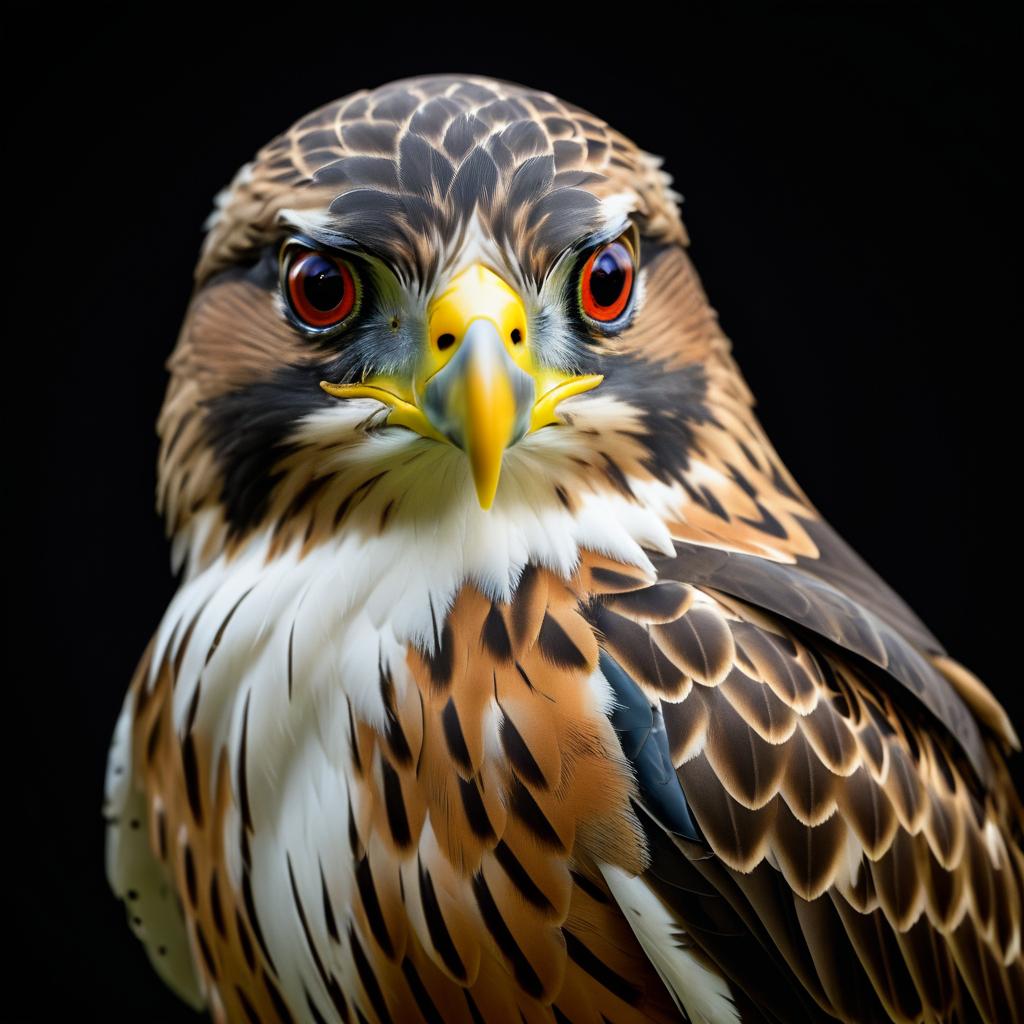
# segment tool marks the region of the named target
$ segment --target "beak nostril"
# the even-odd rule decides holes
[[[456,340],[454,335],[450,333],[444,333],[438,337],[437,342],[438,350],[443,351],[450,347]]]
[[[516,328],[511,331],[510,337],[513,344],[519,344],[522,339],[522,334],[519,328]]]

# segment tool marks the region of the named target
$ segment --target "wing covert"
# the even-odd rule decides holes
[[[909,699],[915,688],[895,686],[893,665],[930,664],[893,628],[824,581],[769,562],[759,576],[749,555],[681,551],[654,586],[594,595],[588,614],[601,639],[601,667],[624,707],[611,718],[635,770],[652,863],[643,880],[725,977],[769,1019],[969,1019],[973,1006],[988,1021],[1017,1019],[1024,1010],[1024,971],[1020,942],[1023,867],[1020,806],[1001,757],[972,718],[979,748],[972,757],[935,721],[929,701]],[[674,770],[680,792],[666,799],[659,761],[649,753],[656,740]],[[637,692],[648,702],[651,728],[645,747],[635,741],[641,716]],[[784,579],[801,585],[781,608]],[[987,786],[973,769],[976,756],[985,756]],[[864,653],[868,639],[882,639],[874,658]],[[697,585],[674,583],[669,571]]]

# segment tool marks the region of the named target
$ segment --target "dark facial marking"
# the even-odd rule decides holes
[[[329,362],[283,367],[267,378],[213,399],[206,408],[206,430],[223,477],[221,500],[232,532],[238,533],[255,526],[265,517],[273,489],[281,475],[274,467],[294,448],[286,439],[303,417],[336,401],[319,387],[320,380],[329,379]]]
[[[707,383],[704,367],[697,363],[672,369],[632,353],[606,353],[601,361],[601,372],[606,376],[601,389],[640,409],[643,429],[636,439],[647,448],[649,454],[644,460],[645,467],[659,480],[665,483],[682,482],[690,463],[690,455],[694,446],[693,425],[712,421],[712,415],[706,403]]]

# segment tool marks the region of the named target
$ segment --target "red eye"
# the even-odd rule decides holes
[[[582,310],[587,316],[596,321],[606,323],[613,321],[623,313],[630,299],[634,276],[634,267],[632,253],[626,242],[616,241],[600,247],[589,257],[583,269],[580,281]]]
[[[353,310],[357,296],[354,276],[347,263],[337,256],[312,250],[300,250],[292,260],[287,275],[289,298],[296,315],[308,326],[320,329],[334,326],[342,322]]]

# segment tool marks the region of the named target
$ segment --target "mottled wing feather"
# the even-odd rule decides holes
[[[984,746],[979,729],[972,760],[931,715],[926,690],[919,703],[897,684],[899,663],[889,649],[898,633],[842,595],[821,600],[822,581],[801,579],[799,569],[716,552],[685,549],[661,567],[663,582],[630,593],[595,596],[589,613],[606,655],[642,690],[664,723],[665,745],[698,833],[654,798],[636,759],[652,861],[646,880],[730,981],[773,1019],[907,1020],[1016,1019],[1024,1012],[1021,948],[1022,818],[996,744]],[[696,583],[675,619],[663,594],[678,587],[663,576]],[[882,639],[875,658],[863,653],[866,630]],[[972,766],[981,757],[989,767],[984,784]]]
[[[884,670],[902,685],[946,727],[962,746],[979,776],[988,781],[991,769],[979,726],[959,693],[908,636],[909,612],[894,621],[882,611],[892,605],[880,587],[876,592],[886,603],[872,607],[855,599],[828,578],[836,574],[821,571],[819,562],[801,559],[795,564],[774,562],[750,555],[679,543],[676,558],[665,562],[660,570],[670,578],[680,578],[731,595],[803,627]],[[867,567],[856,579],[868,583]],[[924,627],[911,631],[911,637],[920,636]],[[848,573],[840,577],[845,583],[852,575]],[[925,650],[941,651],[937,644]]]

